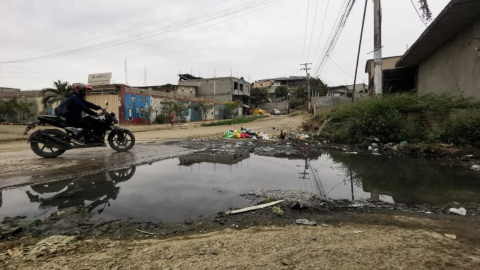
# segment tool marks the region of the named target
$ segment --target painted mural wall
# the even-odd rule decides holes
[[[151,119],[147,112],[150,110],[150,96],[145,96],[129,94],[125,94],[125,117],[128,122],[134,123],[143,121],[144,115],[148,115],[147,119]]]

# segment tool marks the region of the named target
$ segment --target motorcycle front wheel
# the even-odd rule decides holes
[[[132,132],[131,132],[127,130],[117,131],[119,132],[112,131],[109,136],[108,140],[110,147],[116,151],[121,152],[125,152],[130,150],[135,144],[135,137]]]

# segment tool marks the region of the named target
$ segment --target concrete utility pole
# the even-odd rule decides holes
[[[306,71],[307,79],[307,84],[308,102],[308,112],[311,113],[311,101],[310,84],[310,75],[308,71],[309,70],[312,68],[308,68],[308,65],[312,65],[312,63],[306,63],[302,64],[299,64],[306,67],[301,69]]]
[[[374,0],[374,56],[375,78],[374,76],[375,91],[376,95],[383,95],[383,79],[382,58],[382,40],[381,36],[382,32],[381,27],[382,23],[382,19],[381,0]]]
[[[125,59],[125,84],[128,85],[128,74],[127,69],[128,71],[127,66],[127,59]]]

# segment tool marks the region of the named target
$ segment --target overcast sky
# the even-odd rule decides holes
[[[34,90],[52,86],[52,80],[66,80],[70,82],[87,82],[88,74],[95,73],[112,72],[114,83],[125,83],[125,72],[124,59],[128,60],[128,83],[133,86],[144,86],[144,67],[147,71],[147,85],[177,84],[179,72],[208,77],[219,76],[241,76],[252,81],[267,78],[305,74],[300,68],[300,62],[313,62],[312,76],[318,63],[343,1],[337,0],[173,0],[69,0],[1,0],[0,5],[0,62],[15,62],[0,64],[0,86]],[[425,29],[410,0],[383,0],[383,57],[402,55]],[[357,0],[335,48],[319,76],[330,85],[352,84],[364,2]],[[370,53],[373,49],[373,2],[369,0],[358,75],[360,84],[367,77],[364,72],[366,60],[373,57]],[[430,7],[435,18],[450,0],[429,0]],[[307,35],[304,34],[308,9]],[[417,8],[419,0],[413,0]]]

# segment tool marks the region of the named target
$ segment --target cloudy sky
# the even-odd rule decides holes
[[[112,72],[114,83],[126,83],[124,59],[128,65],[128,83],[133,86],[144,86],[144,68],[147,74],[147,85],[174,84],[178,81],[178,73],[192,73],[203,77],[224,76],[242,76],[253,81],[266,78],[305,74],[300,69],[300,63],[313,62],[312,75],[318,75],[330,85],[351,84],[353,80],[358,42],[365,1],[357,0],[343,29],[336,46],[321,71],[316,72],[324,49],[344,1],[338,0],[126,0],[119,1],[109,0],[1,0],[0,7],[0,86],[32,90],[51,86],[53,80],[65,80],[71,82],[86,82],[90,73]],[[403,54],[425,29],[412,4],[419,8],[418,0],[383,0],[383,57]],[[364,70],[366,60],[373,57],[373,21],[373,2],[369,0],[358,76],[361,83],[367,77]],[[430,7],[435,18],[450,0],[429,0]]]

